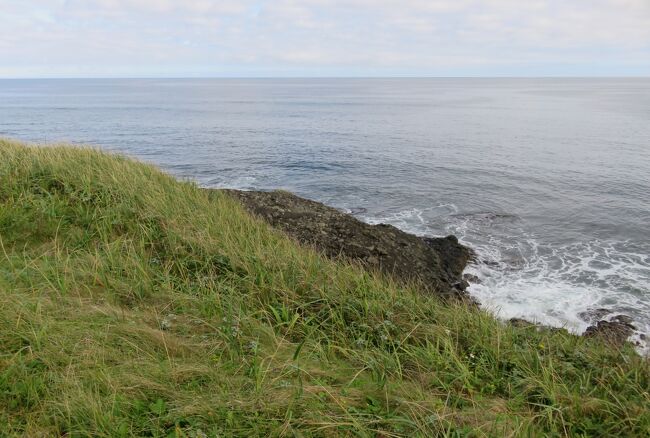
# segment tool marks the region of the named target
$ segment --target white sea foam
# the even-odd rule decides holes
[[[252,176],[241,176],[232,179],[226,180],[211,180],[207,182],[206,186],[211,187],[217,187],[226,189],[245,190],[254,190],[256,186],[257,179]]]
[[[629,315],[637,329],[631,340],[637,344],[640,352],[648,354],[650,348],[643,336],[650,332],[650,303],[644,295],[650,288],[650,261],[648,256],[634,251],[632,242],[610,242],[598,240],[554,246],[548,243],[543,244],[513,215],[495,213],[457,214],[458,209],[453,204],[441,204],[423,209],[414,208],[366,219],[370,223],[390,223],[408,232],[423,235],[454,234],[476,251],[478,260],[467,267],[466,273],[476,275],[481,283],[470,285],[468,291],[486,307],[502,319],[520,318],[546,325],[563,328],[579,334],[599,319],[608,319],[621,314]],[[598,318],[589,317],[597,310],[599,314]]]
[[[431,235],[435,234],[435,227],[431,225],[430,217],[445,216],[456,213],[458,209],[453,203],[441,203],[434,206],[423,208],[413,208],[399,211],[379,216],[365,215],[360,216],[361,219],[370,224],[388,223],[395,226],[406,232],[418,235]]]

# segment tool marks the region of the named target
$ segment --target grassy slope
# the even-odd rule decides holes
[[[556,435],[646,435],[650,430],[648,364],[627,347],[621,351],[565,333],[504,326],[482,311],[446,305],[352,266],[333,262],[297,245],[245,213],[234,201],[222,195],[206,193],[190,183],[179,182],[150,166],[91,150],[66,147],[36,148],[0,141],[0,435],[127,436],[211,436],[322,435],[399,436],[448,434],[453,436]]]

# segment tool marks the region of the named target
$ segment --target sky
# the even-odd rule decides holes
[[[394,76],[650,76],[650,0],[277,0],[273,1],[231,0],[0,0],[0,78],[47,77],[209,77]]]

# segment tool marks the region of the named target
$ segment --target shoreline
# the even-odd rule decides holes
[[[447,299],[457,300],[481,308],[481,303],[469,293],[468,287],[479,279],[463,272],[476,256],[470,247],[460,244],[456,236],[436,237],[419,236],[382,223],[373,225],[363,222],[350,213],[299,196],[284,190],[265,191],[205,188],[210,192],[225,193],[241,202],[248,211],[302,244],[312,247],[333,259],[341,258],[358,263],[366,269],[379,271],[404,284],[416,283],[421,289]],[[598,313],[600,309],[593,311],[594,321],[583,333],[573,335],[587,337],[599,337],[616,346],[629,342],[639,349],[646,337],[643,333],[635,343],[631,338],[637,329],[630,317],[623,314],[613,314],[605,319]],[[511,325],[534,327],[540,330],[569,330],[529,321],[522,318],[512,318],[504,321]]]

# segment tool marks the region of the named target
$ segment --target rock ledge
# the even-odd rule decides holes
[[[246,209],[303,244],[310,245],[332,258],[343,257],[359,262],[367,268],[379,270],[402,282],[418,281],[428,292],[438,293],[447,298],[457,298],[472,301],[466,292],[467,282],[462,279],[462,273],[472,254],[470,249],[460,244],[455,236],[440,238],[423,238],[404,232],[393,226],[385,224],[370,225],[336,209],[317,202],[305,199],[285,191],[260,192],[255,191],[220,190],[242,202]]]

